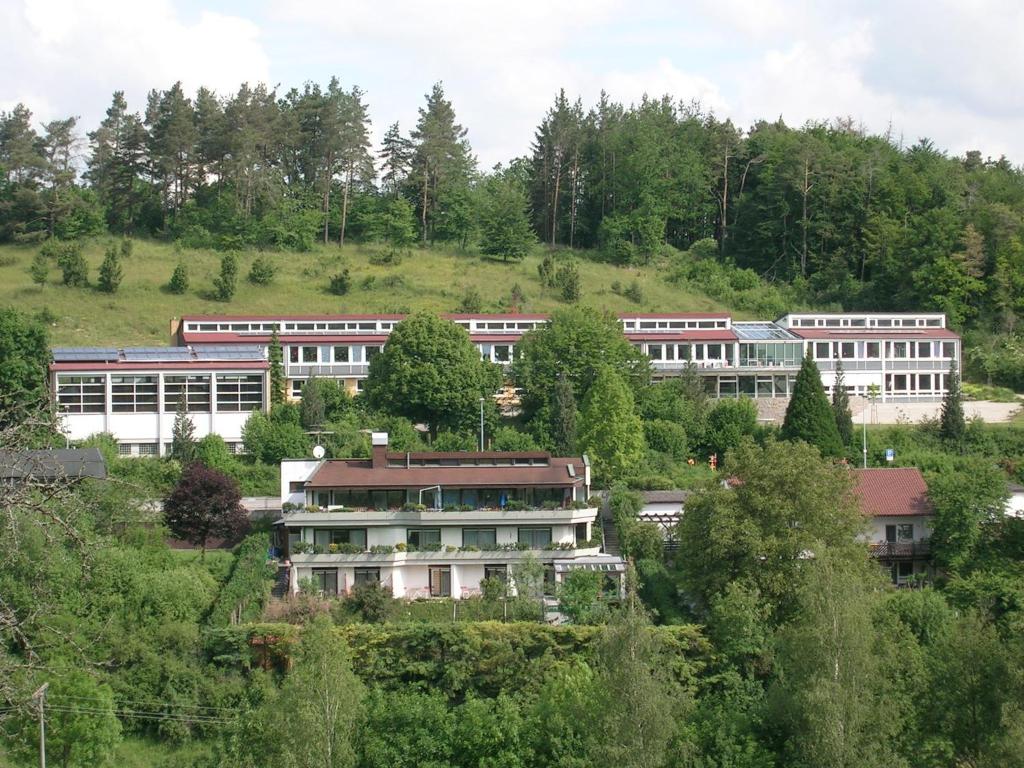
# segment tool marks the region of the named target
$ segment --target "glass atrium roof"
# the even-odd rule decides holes
[[[744,321],[738,322],[734,321],[732,327],[741,341],[769,341],[800,340],[796,335],[772,322],[758,321]]]

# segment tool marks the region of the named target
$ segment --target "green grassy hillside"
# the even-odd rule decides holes
[[[27,273],[36,248],[0,246],[0,306],[9,305],[33,313],[46,309],[51,315],[51,338],[55,345],[157,345],[167,343],[170,318],[187,314],[296,314],[431,311],[455,311],[466,291],[476,289],[486,311],[499,311],[508,300],[512,286],[518,283],[525,297],[520,312],[548,312],[562,303],[556,290],[543,288],[537,275],[542,249],[519,263],[505,263],[458,252],[414,249],[397,265],[372,265],[369,258],[376,251],[360,246],[326,246],[309,253],[264,253],[279,270],[270,286],[252,285],[245,279],[257,252],[240,252],[238,289],[230,303],[211,299],[212,280],[218,271],[222,253],[183,249],[171,244],[136,240],[132,255],[123,262],[124,279],[119,291],[112,296],[93,288],[68,288],[60,284],[60,271],[53,264],[47,284],[39,288]],[[703,295],[690,294],[662,280],[664,268],[629,269],[578,259],[582,283],[582,303],[618,311],[721,311],[723,305]],[[174,295],[163,289],[179,260],[188,266],[191,287],[185,295]],[[85,248],[90,281],[94,286],[107,241],[94,241]],[[327,291],[329,279],[343,267],[349,267],[353,285],[348,295],[336,296]],[[636,278],[642,289],[642,301],[638,304],[612,291],[613,281],[627,287]]]

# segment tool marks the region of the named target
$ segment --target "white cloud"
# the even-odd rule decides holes
[[[5,83],[0,98],[7,104],[25,101],[35,112],[40,121],[70,114],[81,115],[84,128],[91,128],[101,118],[114,90],[124,90],[132,109],[144,110],[145,95],[151,88],[164,89],[180,79],[188,93],[203,85],[228,93],[244,81],[269,80],[271,63],[261,44],[259,27],[252,21],[211,11],[201,11],[194,20],[183,20],[170,0],[143,2],[112,0],[86,3],[73,0],[28,0],[7,4],[0,11],[0,46],[9,52],[0,63],[0,83]]]

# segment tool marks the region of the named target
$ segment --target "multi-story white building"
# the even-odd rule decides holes
[[[934,519],[934,511],[923,476],[917,468],[870,468],[854,470],[855,480],[854,493],[861,511],[869,520],[869,527],[866,537],[872,557],[890,570],[892,582],[899,586],[909,585],[916,579],[927,579],[933,577],[929,541]]]
[[[289,582],[294,593],[306,579],[312,579],[320,592],[343,595],[361,583],[375,582],[389,587],[395,597],[465,597],[478,594],[484,578],[514,579],[515,565],[531,555],[543,563],[548,583],[557,583],[566,572],[579,568],[603,572],[620,588],[625,566],[619,557],[601,554],[600,530],[596,523],[597,509],[590,501],[590,466],[586,457],[559,458],[544,452],[430,452],[402,453],[389,451],[387,433],[373,433],[371,459],[282,462],[281,477],[282,518],[278,523],[278,545],[290,565]]]
[[[77,441],[98,433],[111,433],[118,441],[122,455],[147,456],[167,455],[171,441],[174,420],[180,398],[184,399],[198,439],[210,433],[219,434],[234,450],[240,450],[243,427],[252,411],[268,409],[269,378],[266,347],[245,345],[144,348],[55,348],[50,366],[51,389],[66,436]]]
[[[841,360],[849,394],[865,396],[874,384],[882,401],[937,400],[944,396],[950,363],[961,359],[960,338],[946,327],[945,315],[934,313],[803,313],[786,315],[774,321],[735,321],[724,313],[621,314],[619,318],[625,337],[650,358],[654,379],[676,376],[692,363],[714,397],[788,398],[803,356],[810,352],[821,369],[823,384],[830,393],[835,377],[836,360]],[[379,352],[402,315],[333,315],[297,317],[186,317],[172,325],[172,335],[179,344],[266,344],[275,329],[285,352],[285,369],[291,396],[300,398],[302,384],[310,375],[339,378],[353,392],[360,389],[373,356]],[[516,359],[516,347],[523,334],[548,322],[545,314],[507,314],[499,315],[444,315],[466,329],[484,358],[506,366]]]

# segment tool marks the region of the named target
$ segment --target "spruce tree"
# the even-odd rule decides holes
[[[272,333],[268,349],[268,354],[270,369],[270,383],[271,387],[270,398],[273,406],[284,402],[286,382],[283,367],[283,350],[276,329]]]
[[[824,391],[818,368],[808,352],[802,363],[785,416],[781,432],[782,437],[787,440],[802,440],[817,447],[823,456],[840,456],[843,452],[842,444],[834,415]]]
[[[186,396],[183,392],[178,398],[175,417],[172,430],[172,442],[171,451],[172,457],[178,460],[183,465],[191,463],[196,457],[195,427],[187,412]]]
[[[116,246],[109,246],[106,251],[104,260],[101,265],[99,272],[98,286],[101,291],[112,294],[117,292],[123,277],[123,272],[120,262],[119,252]]]
[[[322,426],[325,418],[325,404],[319,381],[315,376],[308,378],[302,390],[302,397],[300,405],[300,423],[305,430],[313,430]]]
[[[940,436],[945,440],[959,447],[962,443],[966,430],[966,425],[963,407],[963,398],[958,364],[956,360],[951,360],[949,373],[947,377],[947,391],[942,404],[940,422]]]
[[[234,295],[237,277],[237,260],[233,253],[228,253],[222,258],[220,274],[214,278],[214,283],[216,298],[221,301],[230,301]]]
[[[552,436],[556,451],[559,455],[570,456],[577,452],[577,408],[572,382],[560,376],[554,387],[552,407],[553,407],[552,424],[554,432]]]
[[[849,446],[853,438],[853,425],[848,394],[846,390],[845,379],[841,359],[836,358],[836,375],[832,398],[832,408],[837,428],[843,446]]]
[[[183,263],[179,263],[174,270],[166,289],[171,293],[179,295],[186,293],[189,286],[189,281],[187,268]]]
[[[34,257],[29,268],[29,273],[33,282],[41,287],[45,285],[49,272],[49,261],[45,254],[41,252],[37,252]]]

